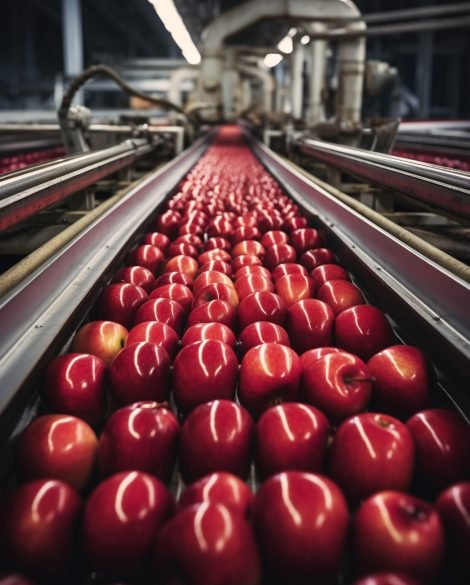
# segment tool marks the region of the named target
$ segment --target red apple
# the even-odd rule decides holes
[[[257,265],[262,266],[262,260],[258,256],[252,255],[241,255],[233,258],[231,265],[233,272],[235,273],[241,268],[245,266],[253,266]]]
[[[215,271],[223,273],[229,276],[232,274],[232,266],[228,263],[221,260],[212,260],[201,265],[199,269],[199,273],[201,274],[206,271]]]
[[[153,281],[151,286],[151,290],[169,284],[181,284],[186,286],[191,289],[193,285],[193,280],[186,274],[179,272],[166,272]]]
[[[262,291],[253,293],[244,298],[240,303],[237,316],[240,330],[242,330],[251,323],[259,321],[269,321],[284,326],[287,316],[287,308],[283,299],[274,293],[267,291]]]
[[[182,307],[185,313],[189,313],[194,298],[193,294],[189,288],[182,284],[173,283],[164,285],[154,288],[150,295],[150,299],[159,298],[166,298],[178,302]]]
[[[38,479],[22,484],[10,493],[3,499],[1,512],[2,542],[2,557],[15,569],[36,574],[57,574],[63,571],[72,555],[75,531],[77,527],[81,505],[81,500],[77,492],[67,484],[59,480],[51,479]]]
[[[36,585],[30,579],[25,577],[25,576],[18,573],[11,573],[9,574],[4,574],[0,575],[0,585]]]
[[[413,437],[416,449],[416,475],[427,491],[440,490],[470,477],[470,427],[466,422],[457,412],[446,409],[435,408],[418,412],[407,421],[407,426]]]
[[[259,231],[256,227],[252,226],[241,226],[236,228],[233,234],[232,239],[232,244],[234,245],[245,240],[259,240],[261,236]]]
[[[156,218],[152,226],[154,228],[159,232],[167,236],[173,240],[177,233],[181,218],[181,214],[176,211],[169,210],[161,214],[159,214]]]
[[[101,475],[107,476],[120,471],[133,470],[145,471],[154,475],[164,482],[168,482],[172,474],[176,458],[179,433],[179,424],[175,416],[168,408],[157,402],[143,401],[122,408],[114,412],[108,420],[99,441],[98,454],[98,462]]]
[[[197,259],[199,255],[198,249],[194,246],[186,242],[182,242],[178,243],[174,242],[166,249],[165,255],[167,259],[180,255],[190,256]]]
[[[248,350],[261,344],[270,343],[276,343],[290,347],[290,341],[285,329],[278,325],[267,321],[259,321],[251,324],[244,328],[239,338],[239,350],[241,355],[244,355]]]
[[[185,346],[178,354],[173,364],[172,379],[173,394],[178,409],[183,412],[188,412],[200,404],[216,399],[232,399],[234,395],[238,369],[238,363],[234,350],[222,341],[206,340]]]
[[[210,284],[217,283],[221,283],[230,287],[234,287],[233,283],[229,276],[221,272],[215,271],[203,271],[195,280],[193,286],[193,293],[196,297],[201,290]]]
[[[127,345],[122,349],[109,366],[109,384],[112,395],[118,404],[122,405],[144,400],[167,401],[170,394],[170,357],[163,347],[150,342],[143,341]]]
[[[198,253],[203,250],[203,243],[200,237],[191,232],[187,234],[181,235],[172,243],[175,244],[179,244],[184,243],[189,244],[195,248]]]
[[[395,573],[388,572],[386,573],[376,573],[362,577],[355,581],[352,585],[420,585],[416,580],[402,573]]]
[[[316,294],[316,298],[325,302],[331,306],[336,316],[337,314],[348,308],[358,305],[365,304],[364,298],[360,290],[352,283],[346,280],[329,280],[320,287]]]
[[[294,231],[298,229],[305,228],[308,224],[308,222],[306,218],[299,216],[295,216],[288,219],[286,220],[285,225],[286,230],[288,233],[292,233]]]
[[[294,583],[331,583],[338,570],[346,541],[348,525],[348,509],[342,493],[332,481],[319,475],[297,471],[290,471],[275,475],[263,483],[255,497],[253,513],[255,531],[269,582]]]
[[[235,288],[238,294],[240,300],[255,292],[268,291],[274,291],[274,287],[271,280],[262,275],[254,274],[238,278],[235,282]]]
[[[269,408],[262,414],[256,426],[256,446],[255,453],[256,469],[262,478],[284,471],[297,470],[316,472],[321,471],[326,450],[329,431],[329,423],[325,416],[318,410],[308,405],[297,403],[286,403]]]
[[[334,323],[335,319],[333,311],[330,306],[323,302],[315,299],[303,299],[293,304],[288,310],[287,325],[287,329],[292,345],[297,352],[301,353],[314,348],[331,345]]]
[[[453,567],[456,576],[463,577],[462,582],[470,577],[470,558],[468,552],[470,549],[470,481],[465,481],[454,485],[448,488],[440,494],[436,502],[436,508],[440,515],[445,532],[446,554],[451,570]]]
[[[123,347],[128,333],[127,329],[121,324],[110,321],[93,321],[86,324],[79,329],[74,338],[71,345],[71,351],[77,353],[88,353],[99,357],[107,365],[113,360],[115,356]]]
[[[205,503],[191,506],[183,510],[167,523],[155,543],[153,557],[159,576],[158,582],[162,585],[172,585],[180,582],[189,585],[260,585],[261,573],[259,556],[252,530],[246,519],[239,513],[217,503]]]
[[[340,486],[350,501],[356,503],[379,491],[389,489],[406,491],[410,486],[413,474],[415,452],[412,436],[404,424],[390,416],[367,412],[351,417],[340,425],[335,435],[330,452],[330,475]]]
[[[227,263],[231,261],[231,255],[228,251],[220,249],[215,249],[204,252],[198,256],[198,261],[200,265],[202,265],[208,262],[217,260],[220,261],[227,262]]]
[[[335,347],[321,347],[309,350],[300,355],[301,362],[304,369],[310,366],[314,362],[323,357],[330,354],[343,352],[343,350]]]
[[[279,280],[285,276],[290,275],[299,275],[308,276],[308,272],[302,265],[294,263],[285,263],[277,266],[272,272],[272,276],[275,283]]]
[[[187,324],[187,328],[200,323],[210,323],[215,322],[224,324],[230,328],[233,329],[235,321],[235,310],[229,303],[220,299],[216,299],[198,307],[196,309],[192,310],[188,317]]]
[[[379,309],[370,305],[358,305],[345,310],[336,317],[334,335],[337,346],[349,352],[357,355],[366,361],[376,353],[389,346],[393,345],[396,341],[393,331],[383,312]]]
[[[296,302],[301,300],[313,298],[315,291],[315,286],[312,280],[308,276],[301,274],[288,274],[276,281],[276,293],[283,298],[288,308]]]
[[[256,256],[260,258],[264,257],[266,251],[263,245],[259,242],[255,240],[245,240],[238,243],[232,248],[232,257],[243,256],[247,255],[250,256]]]
[[[120,283],[122,282],[134,284],[144,289],[147,293],[151,290],[154,279],[154,275],[150,270],[141,266],[126,266],[116,273],[113,279],[113,283]]]
[[[218,216],[211,221],[208,226],[207,233],[209,237],[221,237],[225,239],[231,240],[234,230],[231,222],[225,219],[221,216]]]
[[[150,232],[145,234],[142,243],[154,246],[158,248],[164,253],[170,244],[170,238],[166,235],[162,233],[156,232]]]
[[[420,583],[430,583],[435,581],[439,573],[444,548],[443,532],[439,516],[435,509],[426,502],[409,494],[393,491],[384,491],[374,495],[364,502],[355,516],[353,526],[353,545],[354,559],[360,574],[382,571],[396,571],[414,578]]]
[[[23,432],[19,441],[17,455],[20,475],[27,480],[46,477],[61,480],[79,490],[87,484],[94,467],[98,442],[95,433],[85,421],[75,417],[57,414],[41,416],[35,419]]]
[[[337,264],[322,264],[312,270],[310,276],[316,283],[318,287],[331,280],[345,280],[349,281],[350,279],[348,272],[341,266]]]
[[[241,363],[238,395],[241,403],[256,417],[269,407],[287,401],[292,401],[297,398],[302,370],[300,359],[296,353],[288,347],[274,343],[265,343],[249,350],[243,358]]]
[[[215,471],[228,471],[244,479],[248,474],[250,463],[254,427],[252,419],[246,410],[234,402],[227,400],[217,400],[199,405],[194,409],[185,421],[181,429],[179,456],[180,471],[184,482],[189,483]]]
[[[261,239],[261,244],[266,248],[270,246],[281,244],[290,244],[289,236],[285,232],[278,230],[272,230],[265,233]]]
[[[206,251],[216,249],[220,249],[225,250],[229,252],[231,251],[232,246],[228,240],[224,238],[218,237],[212,237],[207,240],[204,245],[204,250]]]
[[[102,292],[98,300],[97,307],[97,316],[102,319],[116,322],[121,324],[127,328],[132,324],[134,316],[139,306],[149,299],[148,295],[143,288],[134,284],[126,283],[115,283],[107,286]]]
[[[396,345],[383,350],[370,358],[367,364],[374,381],[373,386],[373,403],[376,410],[386,412],[396,416],[408,416],[427,406],[429,399],[429,393],[432,382],[431,368],[424,355],[418,348],[407,345]]]
[[[372,383],[371,373],[364,362],[356,356],[345,352],[336,352],[327,354],[309,364],[304,363],[301,386],[301,394],[304,401],[320,409],[332,423],[337,424],[347,418],[365,410],[370,398]]]
[[[249,516],[254,497],[254,495],[246,483],[237,476],[231,473],[220,471],[209,474],[189,485],[183,492],[178,502],[178,511],[196,504],[201,504],[205,503],[212,504],[217,503],[222,504],[228,508],[239,512],[247,517]]]
[[[179,334],[181,334],[185,317],[184,309],[182,307],[178,302],[164,298],[159,298],[157,299],[150,299],[140,306],[135,315],[134,320],[134,325],[149,321],[156,321],[164,323],[174,329]]]
[[[180,272],[186,275],[193,280],[198,272],[199,265],[196,259],[190,256],[182,255],[177,255],[168,260],[165,265],[163,273],[170,272]]]
[[[299,255],[300,255],[309,250],[320,247],[322,243],[322,239],[319,233],[316,229],[312,228],[302,228],[296,230],[292,232],[290,236],[291,244]]]
[[[179,339],[177,334],[173,328],[166,324],[156,321],[145,321],[138,324],[130,330],[125,343],[126,346],[141,342],[149,342],[163,348],[168,354],[171,360],[173,360],[179,348]]]
[[[116,474],[100,483],[91,494],[86,503],[82,526],[82,542],[87,559],[92,569],[113,575],[126,576],[139,571],[151,548],[152,544],[163,524],[171,514],[173,509],[173,499],[166,487],[157,479],[151,475],[138,471],[128,471]]]
[[[160,270],[164,261],[164,256],[162,251],[157,247],[147,244],[139,246],[130,252],[126,261],[128,265],[135,265],[142,266],[150,270],[155,276]]]
[[[270,271],[263,266],[257,265],[252,266],[244,266],[239,269],[234,275],[235,281],[242,278],[241,277],[258,275],[266,277],[269,281],[271,279],[271,275]]]
[[[227,344],[233,349],[235,348],[236,338],[232,330],[227,326],[222,323],[200,323],[192,326],[187,329],[181,341],[183,347],[184,347],[193,343],[208,340],[216,340]]]
[[[277,266],[284,263],[296,263],[297,255],[295,249],[291,246],[287,244],[277,244],[268,247],[264,256],[264,264],[268,269],[272,271]]]
[[[103,419],[105,408],[105,378],[106,366],[103,360],[96,356],[82,353],[68,353],[54,358],[47,367],[43,394],[43,398],[50,410],[79,417],[90,424],[95,425]]]
[[[211,301],[219,299],[228,302],[235,311],[238,308],[239,300],[236,290],[232,284],[228,285],[220,282],[214,282],[203,287],[196,293],[191,307],[194,309]]]

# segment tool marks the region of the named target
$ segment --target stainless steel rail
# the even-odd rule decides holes
[[[376,153],[302,137],[294,142],[296,148],[303,154],[324,162],[352,175],[360,177],[380,186],[395,190],[404,194],[431,207],[451,214],[466,220],[470,220],[470,177],[467,173],[416,161],[412,161],[395,156]]]
[[[11,431],[10,426],[28,402],[44,365],[61,350],[89,309],[90,302],[106,283],[108,277],[123,258],[125,251],[143,229],[158,207],[197,161],[205,150],[208,138],[201,140],[134,188],[113,207],[107,211],[21,283],[0,300],[0,413],[2,420],[0,427],[0,445]]]
[[[371,296],[386,311],[405,333],[406,340],[423,348],[440,370],[444,371],[455,386],[451,392],[451,397],[465,414],[470,417],[470,394],[468,390],[468,377],[470,370],[470,285],[416,251],[352,209],[315,184],[260,142],[250,141],[255,153],[268,170],[284,187],[291,197],[314,217],[314,222],[328,234],[329,239],[339,256],[359,279]]]
[[[152,151],[156,146],[143,138],[136,140],[127,140],[119,145],[93,152],[64,158],[9,174],[0,180],[0,231],[5,229],[66,198],[106,176],[133,163],[136,159]]]

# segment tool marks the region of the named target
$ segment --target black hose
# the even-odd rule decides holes
[[[182,114],[188,118],[188,116],[182,108],[174,103],[162,98],[157,98],[143,93],[137,90],[130,85],[115,71],[111,68],[105,65],[93,65],[82,72],[77,78],[73,80],[66,92],[64,93],[60,107],[58,112],[59,120],[65,120],[74,97],[79,89],[90,79],[98,75],[102,75],[111,79],[125,92],[131,95],[148,101],[164,108],[172,110]]]

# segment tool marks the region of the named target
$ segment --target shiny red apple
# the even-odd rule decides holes
[[[39,416],[24,430],[19,440],[17,454],[18,467],[21,477],[27,480],[47,477],[64,481],[78,490],[82,489],[88,482],[94,469],[98,442],[96,435],[86,422],[73,416],[57,414]]]
[[[169,246],[171,241],[169,237],[165,234],[157,232],[150,232],[145,234],[142,243],[147,244],[154,246],[158,248],[164,253]]]
[[[197,273],[199,266],[198,261],[191,256],[181,255],[177,255],[168,260],[165,265],[163,272],[180,272],[186,274],[189,278],[194,279]]]
[[[160,286],[161,287],[154,288],[150,294],[150,299],[165,298],[178,302],[182,307],[185,313],[188,314],[191,308],[194,299],[193,294],[189,288],[182,284],[174,283]]]
[[[97,316],[103,320],[107,320],[119,323],[128,328],[132,325],[135,313],[139,307],[149,298],[147,293],[144,289],[137,285],[128,283],[113,283],[104,288],[97,302]]]
[[[164,256],[162,251],[153,245],[145,244],[137,247],[128,254],[126,261],[127,265],[135,266],[134,265],[146,267],[148,269],[155,275],[160,271],[164,261]]]
[[[375,493],[384,490],[407,490],[411,484],[414,469],[415,451],[412,437],[406,426],[398,420],[388,415],[368,412],[356,415],[348,419],[339,426],[330,449],[329,466],[329,475],[342,489],[350,501],[355,504]]]
[[[124,346],[128,331],[123,325],[110,321],[93,321],[84,325],[79,329],[74,338],[71,345],[71,352],[76,353],[88,353],[96,356],[103,360],[106,365],[110,363],[118,353]]]
[[[144,289],[147,293],[151,290],[154,279],[153,273],[148,269],[141,266],[126,266],[116,273],[113,279],[114,284],[122,282],[134,284]]]
[[[219,299],[227,302],[236,310],[239,304],[239,300],[237,292],[232,284],[228,285],[220,282],[217,282],[206,285],[195,294],[191,309],[195,309],[200,306],[208,303],[211,301]]]
[[[329,422],[322,412],[311,406],[299,403],[288,402],[270,408],[262,414],[256,425],[255,453],[256,469],[262,478],[284,471],[295,470],[318,472],[322,471],[323,461],[326,453],[329,430]]]
[[[293,347],[298,353],[302,353],[310,349],[331,345],[333,333],[333,328],[335,319],[333,311],[330,306],[323,302],[315,299],[304,299],[295,303],[289,308],[287,320],[287,330]]]
[[[214,400],[200,405],[192,411],[183,424],[181,430],[179,453],[179,463],[181,475],[186,484],[203,477],[209,473],[217,471],[228,471],[244,479],[248,474],[250,465],[254,426],[251,416],[245,409],[234,402],[227,400]]]
[[[253,520],[257,539],[269,582],[284,583],[331,583],[339,570],[341,559],[346,542],[348,526],[348,510],[344,497],[339,489],[331,480],[319,475],[298,471],[290,471],[274,475],[262,484],[255,497],[253,508]]]
[[[345,310],[338,315],[335,322],[334,335],[335,341],[337,346],[349,352],[357,355],[362,359],[366,361],[376,353],[396,343],[396,339],[392,329],[386,317],[382,311],[376,307],[369,305],[359,305]]]
[[[156,540],[153,551],[153,560],[159,576],[158,582],[162,585],[175,585],[180,582],[189,585],[261,585],[261,570],[259,556],[251,527],[243,515],[218,503],[204,503],[184,509],[166,524]]]
[[[287,306],[290,307],[296,302],[301,300],[313,298],[316,288],[314,283],[308,276],[301,274],[287,274],[276,281],[276,293],[285,301]]]
[[[284,328],[274,323],[266,321],[252,323],[243,329],[239,337],[239,349],[240,355],[243,355],[252,348],[265,343],[276,343],[290,347],[290,340]]]
[[[333,424],[338,424],[347,418],[365,410],[370,399],[372,384],[371,374],[365,363],[357,356],[344,352],[333,352],[306,364],[304,359],[301,387],[301,396],[305,402],[321,410]]]
[[[295,263],[297,259],[297,254],[294,248],[287,244],[276,244],[266,248],[266,252],[263,261],[265,266],[270,270],[274,270],[276,266],[285,263]]]
[[[175,359],[172,372],[172,383],[174,399],[178,408],[182,412],[188,412],[202,403],[217,399],[232,399],[234,395],[238,370],[238,362],[234,350],[223,342],[209,339],[191,344],[182,348]]]
[[[354,561],[358,571],[362,574],[381,571],[395,571],[409,576],[424,584],[435,582],[438,577],[443,555],[444,543],[443,529],[437,511],[425,501],[408,494],[397,491],[383,491],[372,496],[361,505],[354,519],[352,537]]]
[[[364,298],[358,287],[352,283],[346,280],[330,280],[321,285],[316,294],[316,298],[325,302],[331,306],[336,316],[344,310],[357,305],[365,304]]]
[[[316,283],[319,288],[322,285],[326,282],[332,280],[341,280],[341,279],[349,281],[350,279],[348,272],[341,266],[337,264],[323,264],[311,270],[310,276]]]
[[[275,284],[279,280],[285,276],[290,275],[301,275],[308,276],[307,270],[301,264],[293,263],[285,263],[277,266],[272,272],[272,277]]]
[[[242,405],[244,406],[256,417],[269,407],[283,402],[296,400],[298,393],[302,368],[299,356],[290,348],[276,343],[265,343],[251,349],[246,353],[241,362],[238,396]]]
[[[92,425],[99,423],[103,418],[105,410],[105,384],[106,366],[104,361],[95,355],[80,353],[67,353],[53,359],[47,367],[44,387],[42,395],[45,402],[50,410],[79,417]]]
[[[267,291],[262,291],[253,293],[244,298],[239,304],[237,316],[240,330],[242,330],[250,324],[259,321],[267,321],[275,323],[279,325],[284,326],[287,316],[287,307],[284,300],[274,293]]]
[[[171,360],[173,360],[179,348],[179,339],[175,330],[167,324],[156,321],[145,321],[135,325],[129,332],[125,344],[127,346],[135,343],[144,342],[150,342],[166,350]]]
[[[208,340],[216,340],[227,344],[233,349],[235,348],[236,338],[232,330],[227,326],[222,323],[211,322],[213,323],[199,323],[188,328],[184,334],[181,342],[182,348],[193,343]]]
[[[153,400],[161,402],[168,400],[170,392],[170,357],[163,347],[150,342],[143,341],[127,345],[117,355],[110,365],[108,370],[109,386],[113,397],[118,404],[122,405],[144,400]]]
[[[173,499],[167,488],[156,478],[149,474],[135,470],[118,473],[100,483],[90,495],[86,503],[82,526],[82,543],[87,561],[92,569],[114,576],[128,576],[139,572],[150,551],[153,542],[162,526],[173,511]]]
[[[185,312],[181,305],[177,302],[170,299],[162,298],[151,299],[142,304],[137,311],[134,318],[134,325],[145,322],[152,321],[156,321],[161,322],[171,327],[179,334],[181,334],[185,318]]]
[[[102,476],[107,476],[120,471],[133,470],[145,471],[154,475],[166,483],[170,480],[176,458],[179,433],[179,424],[174,414],[165,406],[156,402],[145,401],[132,404],[115,411],[107,421],[99,441],[98,454],[99,469]]]
[[[193,280],[187,274],[180,272],[165,272],[152,282],[151,290],[169,284],[181,284],[186,286],[191,289],[193,285]]]
[[[301,228],[291,232],[290,237],[291,244],[295,249],[299,256],[308,250],[320,247],[322,242],[322,238],[317,230],[313,228]]]
[[[220,299],[216,299],[200,306],[192,310],[187,319],[187,328],[200,323],[210,323],[215,322],[224,324],[230,328],[233,329],[235,322],[235,310],[228,302]]]

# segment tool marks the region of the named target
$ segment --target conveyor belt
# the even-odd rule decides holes
[[[18,400],[22,388],[29,387],[46,359],[58,350],[87,311],[87,301],[95,296],[111,266],[116,266],[142,225],[200,156],[208,140],[194,145],[133,191],[115,208],[101,218],[64,250],[57,254],[23,284],[1,300],[0,315],[2,338],[0,345],[2,384],[0,411],[4,413]],[[305,177],[291,169],[283,160],[261,144],[253,141],[252,146],[256,154],[298,203],[315,217],[328,232],[340,258],[344,257],[398,324],[413,332],[411,338],[426,349],[439,367],[447,371],[457,388],[463,388],[462,381],[470,370],[470,286],[410,248],[310,183]],[[458,391],[453,398],[470,414],[469,395]]]
[[[467,221],[470,219],[470,183],[468,173],[388,155],[365,151],[357,148],[347,147],[307,138],[299,138],[295,144],[300,152],[323,162],[334,166],[350,174],[367,180],[377,185],[403,193],[428,206],[442,211]]]

